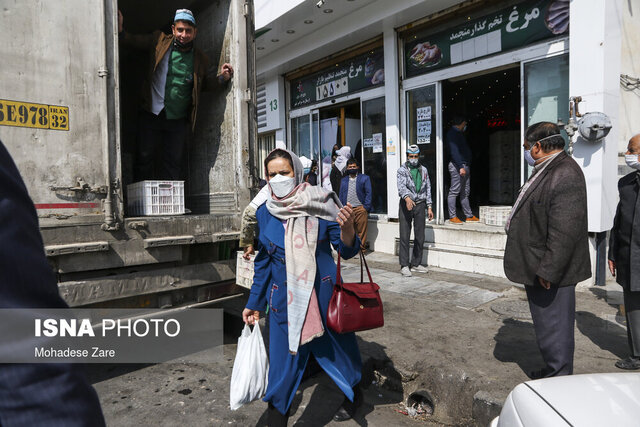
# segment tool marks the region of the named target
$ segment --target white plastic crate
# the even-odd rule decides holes
[[[146,180],[127,185],[128,199],[128,213],[133,216],[170,215],[185,214],[184,199],[184,181],[164,181]]]
[[[251,255],[249,260],[243,259],[243,251],[237,251],[236,276],[236,284],[245,288],[250,289],[252,285],[253,281],[254,271],[254,262],[257,251],[255,254]]]
[[[480,217],[479,219],[487,225],[498,226],[505,226],[511,211],[512,206],[480,206]]]

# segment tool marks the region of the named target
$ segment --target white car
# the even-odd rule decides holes
[[[640,373],[606,373],[565,376],[528,381],[515,387],[508,396],[499,417],[493,419],[489,427],[536,427],[569,426],[579,427],[586,426],[640,426]]]

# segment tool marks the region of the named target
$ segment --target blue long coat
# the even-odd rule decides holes
[[[269,305],[270,327],[270,338],[269,352],[270,366],[267,391],[263,400],[272,403],[283,415],[288,409],[302,378],[310,353],[349,399],[353,399],[352,387],[360,382],[362,362],[354,333],[338,334],[326,328],[326,315],[336,277],[336,266],[331,253],[331,244],[340,249],[343,258],[348,259],[357,254],[360,247],[360,242],[357,236],[353,247],[345,246],[340,239],[340,228],[337,223],[319,219],[318,242],[316,252],[316,261],[317,267],[314,285],[325,331],[323,335],[300,347],[296,355],[291,355],[288,350],[287,295],[284,241],[284,228],[282,222],[271,214],[264,204],[256,212],[259,231],[259,252],[255,260],[255,269],[254,280],[246,308],[262,311]]]

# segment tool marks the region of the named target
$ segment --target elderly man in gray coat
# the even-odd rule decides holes
[[[506,225],[507,237],[504,259],[504,269],[507,277],[514,282],[524,284],[534,325],[538,346],[547,367],[530,373],[531,378],[538,378],[573,374],[575,304],[575,284],[592,276],[588,244],[587,207],[586,183],[581,168],[563,149],[565,144],[557,125],[550,122],[541,122],[530,126],[525,133],[524,147],[533,160],[534,166],[532,174],[521,189]]]
[[[412,144],[407,149],[407,162],[400,167],[397,172],[397,186],[400,199],[399,206],[399,220],[400,236],[399,259],[401,267],[401,274],[406,277],[412,276],[411,270],[422,273],[428,272],[427,268],[421,265],[425,235],[425,213],[428,220],[433,220],[431,185],[427,169],[419,163],[420,150],[418,145]],[[412,223],[414,227],[414,243],[411,261],[409,257],[409,245]]]
[[[627,333],[630,350],[630,357],[615,362],[615,366],[621,369],[632,370],[640,369],[640,262],[640,214],[640,200],[638,196],[640,184],[640,133],[629,140],[625,158],[626,162],[634,171],[620,179],[618,185],[620,199],[617,208],[613,227],[610,233],[608,260],[610,272],[616,277],[616,282],[623,287],[623,293],[627,326]]]

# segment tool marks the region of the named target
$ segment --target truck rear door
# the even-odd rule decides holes
[[[117,123],[109,118],[109,87],[113,85],[113,75],[109,68],[106,54],[115,37],[112,18],[108,29],[104,18],[112,15],[112,2],[99,0],[32,1],[3,0],[3,11],[0,15],[0,27],[8,37],[0,46],[0,138],[14,158],[37,209],[42,226],[103,221],[103,205],[110,177],[117,178],[119,163],[114,131]]]

